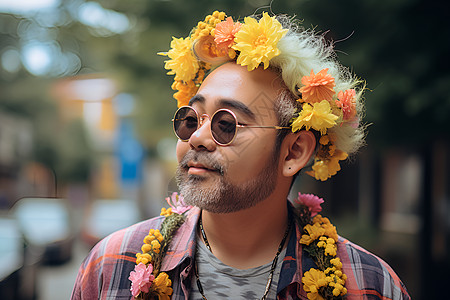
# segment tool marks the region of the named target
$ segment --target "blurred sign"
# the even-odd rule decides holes
[[[135,137],[134,134],[134,126],[131,120],[127,119],[122,119],[120,123],[119,128],[117,139],[117,149],[116,149],[121,169],[121,180],[128,183],[141,181],[142,163],[144,154],[143,147]]]

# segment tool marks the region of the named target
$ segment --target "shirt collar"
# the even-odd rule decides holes
[[[192,262],[195,255],[197,234],[196,230],[201,210],[195,207],[186,212],[186,220],[180,227],[175,234],[167,252],[166,256],[162,263],[161,270],[165,272],[170,271],[181,265],[184,261],[188,259]],[[277,294],[290,285],[295,284],[297,288],[298,297],[303,296],[306,300],[306,293],[302,287],[303,264],[307,270],[313,263],[310,257],[304,253],[302,247],[299,243],[302,233],[302,228],[299,228],[299,224],[294,221],[295,232],[291,234],[289,239],[285,257],[282,264],[280,276],[277,289]],[[293,215],[293,206],[288,202],[288,208]]]
[[[180,227],[175,234],[170,244],[165,257],[162,263],[161,270],[166,272],[174,269],[182,263],[185,259],[189,258],[193,258],[195,256],[196,242],[196,232],[197,224],[200,214],[200,208],[194,207],[186,212],[186,218],[184,223]]]

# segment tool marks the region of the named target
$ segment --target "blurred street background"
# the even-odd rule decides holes
[[[0,299],[68,299],[81,261],[96,242],[111,232],[150,217],[158,215],[166,197],[176,189],[173,177],[176,165],[175,152],[176,139],[172,132],[171,118],[177,106],[170,89],[172,79],[163,68],[165,58],[155,53],[168,50],[172,37],[186,37],[197,22],[215,10],[222,10],[234,18],[269,11],[297,16],[305,27],[321,33],[334,44],[340,61],[367,82],[365,121],[368,125],[367,146],[333,178],[323,183],[303,175],[296,182],[292,192],[314,193],[325,199],[325,212],[343,236],[385,259],[405,283],[413,299],[441,299],[449,280],[450,256],[450,59],[450,4],[446,1],[404,0],[274,0],[221,1],[217,0],[0,0]]]

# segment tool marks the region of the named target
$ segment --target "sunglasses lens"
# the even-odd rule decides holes
[[[196,113],[192,108],[188,107],[181,107],[176,113],[174,117],[174,129],[175,133],[181,140],[185,141],[189,139],[193,133],[197,130],[198,126],[198,117]]]
[[[236,133],[236,127],[237,121],[233,114],[229,112],[224,110],[219,110],[221,111],[216,112],[213,117],[211,121],[211,131],[214,138],[219,144],[227,145],[227,144],[231,143]]]

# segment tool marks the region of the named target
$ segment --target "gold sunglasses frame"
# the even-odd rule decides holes
[[[226,143],[220,143],[214,136],[211,125],[209,126],[211,136],[215,143],[220,146],[228,146],[233,142],[236,137],[238,128],[259,128],[274,129],[279,130],[290,129],[290,127],[275,126],[255,125],[246,125],[238,124],[237,117],[233,111],[225,108],[219,109],[210,117],[208,114],[204,114],[200,115],[194,107],[190,106],[183,106],[177,109],[172,120],[174,133],[181,141],[186,142],[190,139],[193,134],[204,124],[204,121],[207,117],[212,123],[212,120],[217,113],[224,111],[230,113],[233,117],[235,121],[236,131],[235,129],[233,137],[230,142]],[[197,117],[197,129],[190,135],[188,139],[183,139],[179,137],[175,129],[175,121],[182,121],[179,119],[175,119],[175,117],[180,110],[186,108],[192,109],[195,113]]]

